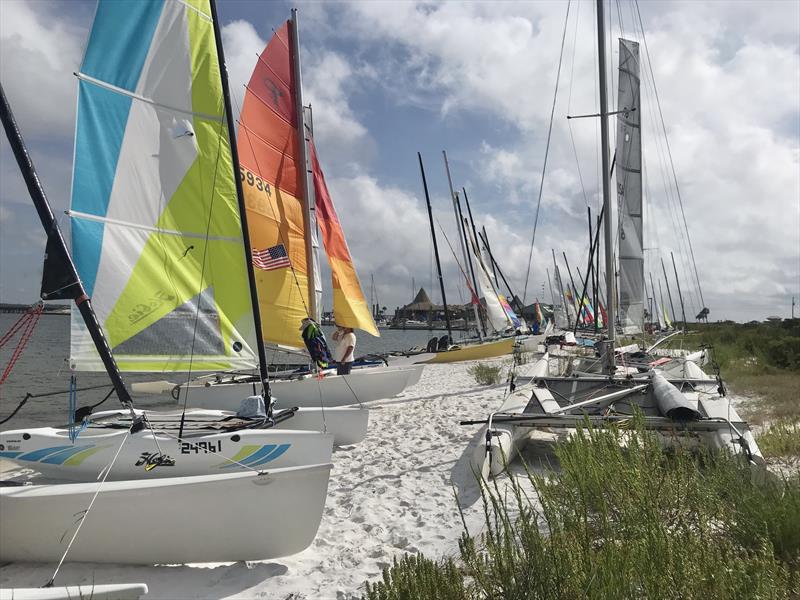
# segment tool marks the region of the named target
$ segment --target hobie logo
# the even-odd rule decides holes
[[[161,454],[157,452],[150,453],[144,452],[137,461],[134,466],[144,466],[144,471],[150,471],[156,467],[161,466],[166,466],[171,467],[175,465],[175,460],[169,456]]]

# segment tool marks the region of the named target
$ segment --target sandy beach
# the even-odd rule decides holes
[[[468,463],[478,439],[479,426],[459,426],[459,420],[482,418],[502,403],[505,385],[478,386],[467,370],[471,363],[426,366],[420,382],[398,397],[371,403],[369,433],[360,445],[336,449],[323,520],[314,543],[302,553],[282,559],[250,563],[140,567],[97,564],[65,564],[56,583],[62,585],[122,582],[145,582],[149,587],[148,599],[220,598],[341,599],[361,597],[365,581],[379,580],[382,569],[402,554],[421,552],[432,558],[456,554],[463,525],[456,501],[456,494],[471,534],[481,530],[483,511],[479,490]],[[51,576],[56,565],[9,564],[0,568],[0,587],[41,587]],[[493,361],[508,366],[510,358]],[[265,519],[271,516],[265,506]]]

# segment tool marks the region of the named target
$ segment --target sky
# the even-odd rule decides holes
[[[264,2],[256,0],[218,0],[235,113],[258,54],[295,5],[299,8],[304,96],[312,106],[319,157],[368,301],[373,276],[378,302],[390,312],[408,302],[421,285],[440,303],[417,151],[422,154],[431,195],[448,302],[466,303],[468,295],[449,244],[460,254],[442,153],[446,149],[455,187],[467,191],[477,226],[486,228],[492,251],[516,295],[550,303],[554,250],[565,280],[564,252],[575,274],[585,271],[588,242],[587,206],[595,219],[601,203],[599,119],[566,119],[599,112],[594,2]],[[689,320],[705,305],[711,320],[730,319],[740,321],[790,315],[793,295],[800,304],[800,1],[666,2],[607,2],[609,102],[615,107],[619,35],[641,43],[644,170],[645,270],[663,290],[662,258],[679,312],[671,257],[673,253]],[[67,228],[76,99],[76,79],[96,2],[77,0],[0,0],[0,77],[60,225]],[[33,303],[38,296],[45,239],[5,137],[0,142],[0,301]],[[613,153],[616,121],[608,119]],[[327,284],[323,304],[330,308],[330,288]]]

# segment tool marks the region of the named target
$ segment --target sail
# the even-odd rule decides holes
[[[474,236],[468,233],[467,236],[470,242],[470,246],[472,250],[475,275],[477,280],[478,290],[475,291],[480,293],[484,302],[486,311],[487,319],[492,328],[497,332],[503,332],[513,323],[509,315],[503,307],[497,292],[491,282],[489,271],[484,262],[480,251]],[[508,310],[514,314],[509,305]],[[465,231],[470,231],[465,227]]]
[[[376,337],[380,335],[367,304],[339,221],[328,190],[313,141],[309,144],[315,195],[317,221],[322,235],[324,248],[330,264],[332,279],[334,319],[337,325],[361,329]]]
[[[302,320],[309,316],[309,279],[313,272],[307,256],[305,207],[303,197],[303,168],[299,146],[298,119],[295,103],[295,85],[290,53],[289,25],[288,21],[277,31],[260,56],[248,84],[240,117],[237,143],[250,238],[254,251],[282,256],[283,260],[256,266],[255,275],[265,341],[300,348],[304,347],[299,328]]]
[[[641,124],[639,46],[636,42],[620,39],[619,54],[618,108],[617,123],[616,173],[618,204],[621,210],[619,228],[619,284],[620,322],[625,333],[642,332],[644,325],[644,276],[642,210],[642,185]]]
[[[76,266],[120,368],[129,371],[172,371],[252,368],[258,363],[246,263],[213,24],[208,0],[100,1],[78,78],[78,103],[70,212],[72,248]],[[80,316],[73,310],[71,329],[71,360],[78,370],[104,369]]]

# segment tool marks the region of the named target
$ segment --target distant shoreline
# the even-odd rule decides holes
[[[0,313],[13,314],[15,313],[19,314],[26,313],[33,305],[28,304],[0,303]],[[70,315],[70,304],[45,304],[43,308],[42,314],[57,315]]]

